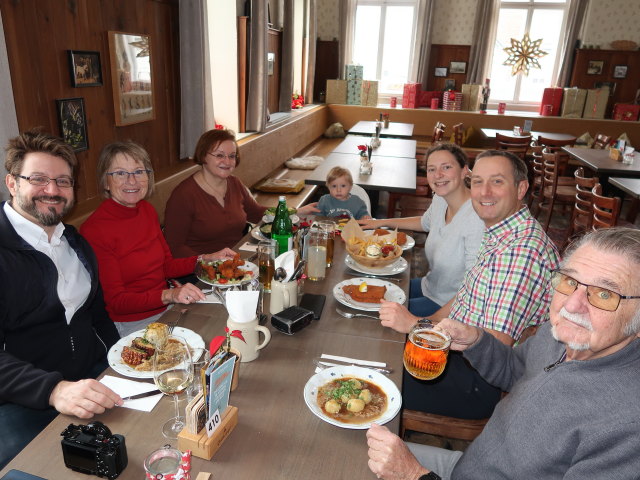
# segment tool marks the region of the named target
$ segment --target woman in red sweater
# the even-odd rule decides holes
[[[198,256],[177,259],[172,256],[161,230],[157,214],[153,206],[145,200],[153,191],[153,170],[148,153],[140,146],[132,142],[115,142],[105,146],[100,154],[97,169],[99,187],[106,199],[82,225],[80,232],[91,244],[98,258],[100,280],[103,288],[107,310],[122,337],[141,329],[161,316],[168,304],[177,303],[189,304],[205,298],[201,290],[190,283],[174,289],[167,288],[166,279],[193,273]],[[205,261],[233,257],[234,252],[226,248],[213,254],[201,255]]]
[[[263,215],[267,207],[257,203],[245,185],[232,174],[240,160],[234,134],[229,130],[217,129],[205,132],[200,138],[195,149],[194,160],[201,167],[196,173],[179,184],[172,193],[167,203],[165,213],[165,235],[171,251],[175,257],[186,257],[220,249],[234,245],[242,238],[247,222],[257,223]],[[318,212],[316,202],[298,209],[302,215]]]

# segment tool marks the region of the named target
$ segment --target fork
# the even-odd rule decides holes
[[[189,310],[186,308],[180,309],[180,313],[176,319],[168,324],[168,330],[169,334],[171,334],[178,323],[188,312]]]
[[[336,312],[340,315],[346,318],[363,317],[371,318],[374,319],[379,320],[379,317],[377,316],[370,315],[358,313],[352,313],[344,311],[338,308],[336,308]]]

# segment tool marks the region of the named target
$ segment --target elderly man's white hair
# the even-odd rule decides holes
[[[637,266],[634,270],[637,278],[631,285],[640,285],[640,230],[631,228],[621,227],[611,228],[601,229],[589,232],[572,242],[565,252],[561,266],[565,265],[575,251],[579,248],[586,245],[590,245],[605,252],[618,254]],[[640,332],[640,308],[638,308],[635,313],[632,319],[626,326],[624,332],[627,335],[634,335]],[[630,295],[638,295],[638,292],[623,292],[623,294]]]

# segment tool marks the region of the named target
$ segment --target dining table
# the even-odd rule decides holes
[[[385,138],[380,140],[380,145],[373,149],[373,155],[384,157],[395,157],[416,158],[417,141],[415,140],[396,138]],[[362,136],[352,135],[347,135],[343,141],[333,150],[333,153],[340,153],[349,154],[358,153],[358,146],[363,145],[367,146],[370,142],[369,138],[364,140]]]
[[[347,169],[351,172],[354,183],[359,185],[366,190],[372,190],[405,193],[415,193],[416,187],[416,173],[417,163],[416,158],[398,157],[387,157],[372,155],[372,174],[360,174],[361,156],[357,153],[338,153],[332,152],[326,158],[305,180],[306,184],[325,185],[328,172],[334,167],[339,166]]]
[[[626,164],[621,161],[613,160],[609,155],[609,150],[572,147],[563,147],[561,148],[579,163],[585,166],[597,174],[600,178],[602,183],[604,177],[614,176],[621,177],[640,177],[640,153],[636,151],[633,154],[634,158],[631,164]]]
[[[414,124],[394,122],[389,122],[389,126],[381,129],[380,136],[381,137],[409,138],[413,136]],[[347,131],[349,134],[362,135],[370,136],[375,134],[376,121],[359,121]]]
[[[640,210],[640,178],[610,177],[608,179],[609,184],[621,190],[632,198],[632,203],[627,213],[626,220],[634,224],[639,208]]]
[[[485,136],[495,138],[497,133],[514,138],[524,138],[530,136],[537,141],[541,137],[556,141],[567,141],[574,140],[576,137],[570,134],[549,132],[532,131],[527,134],[515,135],[512,130],[501,129],[481,128],[481,130]]]
[[[393,371],[388,377],[401,390],[402,358],[405,335],[384,327],[375,319],[361,317],[345,318],[337,313],[336,307],[356,314],[360,310],[341,304],[331,292],[335,285],[347,279],[353,279],[362,274],[346,266],[348,261],[344,242],[336,238],[333,263],[324,280],[313,282],[307,279],[303,286],[304,293],[327,295],[320,318],[293,335],[287,335],[275,329],[267,319],[265,326],[270,330],[271,340],[254,361],[239,364],[239,381],[237,389],[231,393],[229,404],[238,408],[238,423],[211,460],[192,457],[191,478],[195,479],[199,472],[212,472],[212,478],[321,479],[331,478],[376,479],[368,467],[366,430],[335,426],[313,414],[303,399],[303,390],[317,368],[312,360],[323,353],[386,363]],[[87,479],[87,475],[65,468],[60,444],[60,433],[70,424],[85,424],[95,420],[103,422],[112,432],[125,436],[128,464],[118,478],[125,480],[139,480],[146,477],[142,462],[151,452],[166,445],[177,448],[177,441],[164,438],[161,432],[162,424],[173,415],[172,397],[164,396],[150,413],[123,407],[114,408],[87,420],[60,414],[19,454],[0,473],[0,477],[13,468],[49,479]],[[185,308],[189,311],[180,318],[179,326],[200,334],[206,345],[215,336],[224,335],[228,314],[220,303],[203,303],[169,308],[160,320],[169,324],[177,318],[179,310]],[[410,275],[408,266],[402,271],[386,278],[408,296]],[[399,413],[386,424],[393,432],[399,433]],[[258,239],[250,232],[236,247]],[[269,312],[269,294],[264,294],[263,311]],[[411,250],[406,250],[402,258],[411,263]],[[103,373],[115,376],[122,376],[110,367]],[[242,251],[242,256],[247,257],[249,253]]]

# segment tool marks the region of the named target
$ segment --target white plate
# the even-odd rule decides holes
[[[407,239],[404,245],[401,245],[403,251],[409,250],[415,246],[415,241],[412,236],[406,235],[406,239]],[[362,232],[369,235],[373,234],[374,230],[365,230]],[[380,228],[387,230],[387,228],[381,227]]]
[[[143,336],[145,329],[135,332],[121,339],[115,344],[111,348],[108,353],[108,362],[110,367],[120,374],[124,376],[136,378],[153,378],[153,371],[138,371],[123,362],[121,358],[122,349],[126,346],[130,346],[132,341],[137,337]],[[184,338],[192,349],[205,348],[204,342],[201,336],[193,331],[182,327],[175,327],[172,334]],[[192,361],[197,361],[197,358],[193,358]]]
[[[274,219],[274,216],[268,215],[264,215],[261,220],[265,223],[272,223]],[[290,217],[292,224],[297,224],[300,220],[300,219],[297,215],[293,214],[294,215],[290,215]]]
[[[210,285],[215,286],[222,288],[234,286],[244,284],[249,282],[253,279],[259,277],[259,271],[258,266],[251,262],[245,261],[244,265],[242,265],[238,268],[252,272],[251,278],[239,281],[223,283],[214,282],[205,277],[197,276],[199,280]]]
[[[356,309],[366,311],[379,311],[381,305],[377,304],[360,302],[354,300],[349,295],[345,293],[342,287],[346,285],[359,285],[363,282],[373,286],[386,286],[387,288],[384,299],[402,304],[406,301],[406,296],[404,292],[400,287],[382,279],[364,278],[355,278],[342,281],[333,288],[333,292],[334,298],[344,305]]]
[[[321,408],[317,405],[317,394],[318,388],[335,379],[346,377],[354,377],[369,381],[375,384],[385,392],[387,396],[387,409],[381,416],[373,420],[376,424],[384,424],[392,420],[398,413],[401,407],[402,401],[401,394],[394,382],[382,374],[370,369],[356,366],[339,366],[325,369],[311,377],[304,387],[303,393],[305,402],[312,413],[324,421],[336,426],[348,429],[369,429],[371,422],[356,424],[343,423],[325,415]]]
[[[408,267],[408,262],[402,257],[400,257],[393,263],[384,267],[376,268],[368,268],[357,263],[350,255],[346,255],[345,260],[345,264],[350,268],[360,273],[385,276],[389,276],[404,272]]]
[[[260,227],[258,226],[251,229],[251,236],[255,239],[259,241],[262,241],[269,240],[266,236],[265,237],[261,231],[260,232]]]

